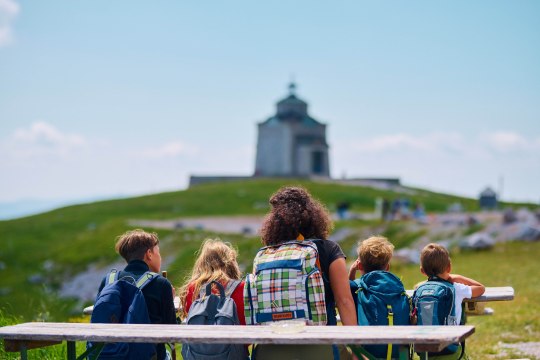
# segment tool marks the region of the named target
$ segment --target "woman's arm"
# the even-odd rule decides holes
[[[329,269],[330,286],[333,292],[337,307],[340,315],[341,321],[343,325],[357,325],[357,319],[354,301],[351,294],[346,263],[344,258],[338,258],[331,263]]]

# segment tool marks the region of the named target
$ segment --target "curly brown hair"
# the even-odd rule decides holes
[[[296,239],[300,234],[307,239],[326,239],[333,227],[333,223],[326,207],[316,199],[314,199],[306,189],[302,187],[292,187],[286,186],[281,188],[271,196],[269,201],[271,209],[264,219],[261,230],[261,238],[264,245],[276,245],[288,241]]]

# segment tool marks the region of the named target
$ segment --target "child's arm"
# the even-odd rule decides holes
[[[457,274],[450,274],[448,280],[453,283],[455,282],[470,286],[472,291],[472,298],[477,297],[481,295],[485,292],[485,286],[479,282],[473,279]]]
[[[358,266],[360,262],[358,258],[351,266],[349,270],[349,280],[355,280],[356,278],[356,271],[358,270]]]

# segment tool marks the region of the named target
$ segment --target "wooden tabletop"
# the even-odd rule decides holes
[[[514,299],[514,291],[513,287],[487,287],[484,294],[482,296],[470,299],[465,299],[464,302],[479,302],[502,301],[510,301]],[[83,315],[91,315],[93,311],[93,306],[89,306],[83,309]],[[174,298],[175,309],[178,310],[180,305],[180,300],[178,296]],[[414,290],[406,290],[407,294],[412,297]]]
[[[465,299],[464,302],[479,302],[502,301],[510,301],[514,299],[514,291],[513,287],[486,287],[484,294],[478,297],[473,298],[469,299]],[[412,297],[414,290],[406,290],[407,294]]]
[[[391,343],[398,344],[417,344],[430,347],[431,351],[438,351],[450,344],[461,341],[474,333],[474,326],[371,326],[367,327],[355,326],[306,326],[296,333],[278,333],[273,326],[212,326],[137,324],[50,323],[44,322],[36,322],[8,326],[0,328],[0,337],[7,341],[80,341],[113,342],[181,343],[185,342],[200,343],[210,342],[217,343],[234,343],[247,344],[251,343],[270,344],[383,344]]]

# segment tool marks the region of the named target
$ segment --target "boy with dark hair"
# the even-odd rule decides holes
[[[145,274],[149,271],[159,274],[161,266],[161,258],[157,234],[146,232],[140,229],[136,229],[125,233],[119,236],[116,243],[115,250],[126,260],[127,265],[123,270],[118,273],[118,279],[130,277],[137,282]],[[167,279],[160,275],[157,275],[141,289],[147,306],[150,322],[154,324],[176,324],[176,315],[173,298],[173,288],[171,284]],[[157,356],[157,360],[167,359],[168,355],[163,344],[157,344],[156,348]],[[101,292],[107,283],[107,275],[102,281],[99,288],[98,294]]]
[[[410,325],[410,302],[402,283],[395,275],[389,272],[394,246],[383,236],[373,236],[360,243],[357,250],[358,258],[350,268],[349,275],[351,290],[357,306],[358,324],[362,326],[371,325]],[[367,345],[363,347],[371,357],[382,358],[399,358],[399,346],[387,345]],[[360,279],[355,279],[358,269],[362,275]]]
[[[418,286],[413,296],[413,305],[418,325],[459,325],[465,323],[462,319],[462,303],[464,299],[480,296],[484,293],[485,287],[477,281],[461,275],[451,273],[452,268],[450,256],[446,248],[436,243],[431,243],[424,247],[420,255],[421,272],[428,277],[427,281]],[[431,353],[429,357],[441,355],[454,355],[461,358],[464,352],[464,344],[452,344],[439,353]]]
[[[467,298],[477,297],[483,294],[485,290],[485,286],[473,279],[457,274],[451,274],[452,267],[449,253],[446,248],[441,245],[434,243],[430,243],[423,248],[420,258],[421,268],[421,272],[428,277],[428,281],[437,279],[452,283],[455,290],[454,298],[456,314],[455,312],[456,325],[458,325],[462,315],[461,308],[462,301]]]

